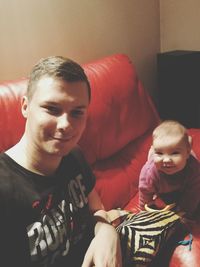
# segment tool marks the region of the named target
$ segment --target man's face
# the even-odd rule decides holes
[[[34,94],[31,99],[24,98],[22,105],[22,112],[27,121],[26,125],[27,143],[31,146],[32,150],[41,153],[46,153],[61,157],[67,154],[78,142],[86,125],[87,111],[89,103],[88,90],[87,85],[84,81],[72,82],[67,82],[62,80],[49,77],[43,77],[37,82]]]

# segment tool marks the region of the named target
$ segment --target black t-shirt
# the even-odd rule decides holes
[[[18,164],[5,153],[0,154],[0,236],[0,264],[6,267],[20,266],[33,267],[39,267],[50,266],[48,267],[77,266],[80,264],[71,262],[74,258],[75,251],[79,248],[83,249],[82,253],[77,251],[78,262],[82,261],[82,258],[85,250],[84,246],[88,246],[88,241],[91,237],[90,234],[92,233],[91,216],[88,206],[88,201],[87,197],[89,193],[93,188],[95,183],[95,179],[89,167],[80,153],[77,149],[64,157],[59,167],[53,176],[43,176],[29,171]],[[66,264],[70,261],[70,265]]]

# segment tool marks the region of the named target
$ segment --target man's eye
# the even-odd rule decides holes
[[[84,115],[86,113],[82,110],[73,110],[71,113],[72,116],[75,117],[79,117]]]
[[[45,107],[47,111],[47,112],[54,115],[58,115],[60,113],[60,109],[57,107],[51,106],[47,106]]]

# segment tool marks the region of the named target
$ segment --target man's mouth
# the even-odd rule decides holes
[[[66,142],[71,140],[74,136],[72,134],[71,136],[57,137],[53,137],[53,139],[58,141],[61,142]]]

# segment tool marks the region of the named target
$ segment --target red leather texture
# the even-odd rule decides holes
[[[21,79],[17,81],[10,81],[0,84],[0,151],[5,150],[15,144],[20,138],[23,132],[24,128],[24,120],[21,113],[21,96],[26,92],[27,79]]]
[[[181,246],[181,245],[176,248],[171,259],[169,267],[199,267],[200,265],[200,235],[197,235],[193,234],[193,238],[192,247],[191,251],[189,251],[188,246]],[[185,239],[186,240],[188,239],[188,235]]]
[[[92,163],[109,157],[123,148],[130,142],[141,136],[156,124],[158,117],[149,98],[143,88],[141,83],[138,78],[134,66],[130,61],[126,55],[114,55],[113,56],[102,59],[84,66],[84,68],[90,80],[92,91],[92,99],[89,112],[88,123],[85,133],[81,141],[81,145],[86,152],[87,159]],[[90,149],[88,149],[88,143],[90,143]]]
[[[147,154],[151,143],[151,132],[160,119],[150,97],[144,89],[137,75],[134,65],[126,55],[122,54],[117,54],[83,65],[91,84],[92,96],[87,124],[85,131],[79,143],[82,148],[87,159],[90,163],[97,178],[96,187],[107,210],[118,207],[125,208],[134,212],[138,212],[138,180],[140,171],[147,158]],[[8,81],[0,84],[0,151],[6,150],[17,142],[23,133],[25,122],[22,117],[20,109],[21,99],[26,90],[27,79],[21,79],[17,81]],[[194,230],[194,239],[191,252],[188,247],[178,246],[174,253],[170,263],[170,267],[195,267],[199,266],[200,258],[200,244],[199,235]],[[198,158],[200,158],[200,129],[188,129],[189,133],[193,139],[193,149]]]

